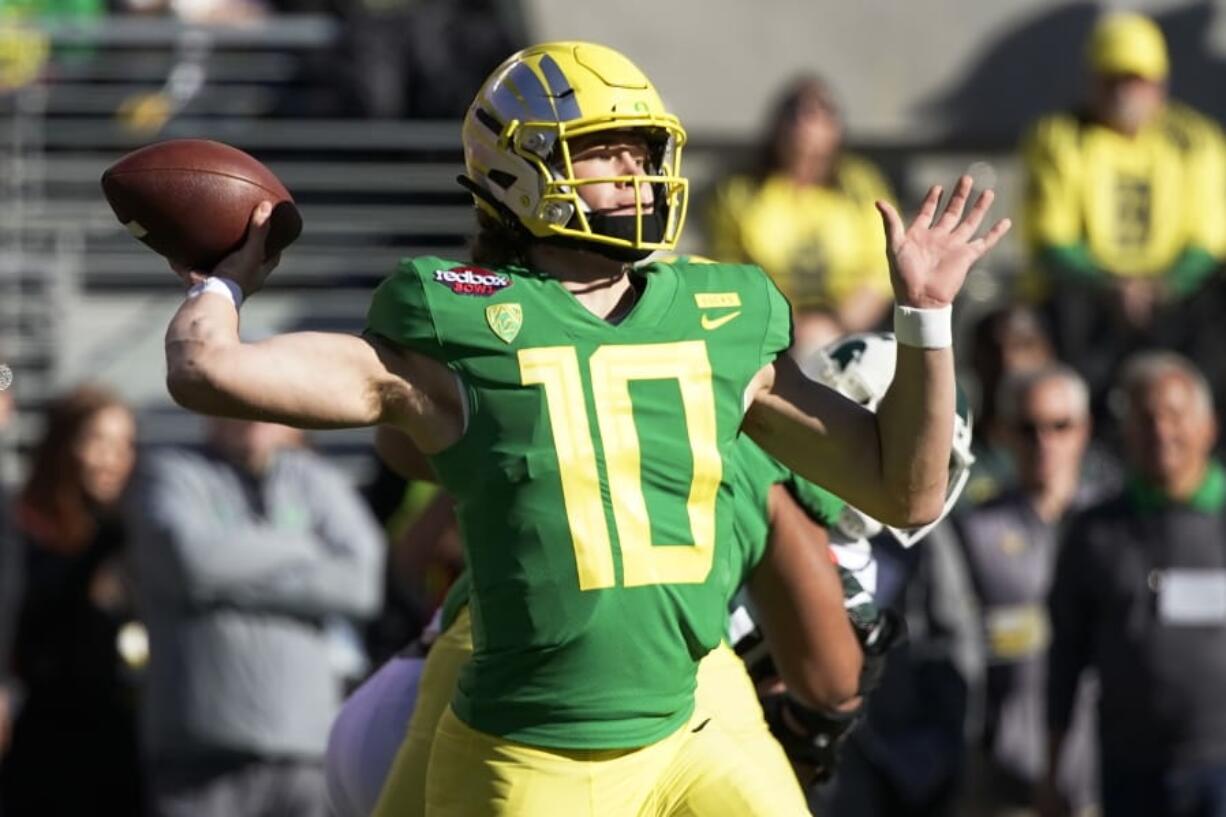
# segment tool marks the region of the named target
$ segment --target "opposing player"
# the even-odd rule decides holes
[[[883,524],[851,506],[845,505],[831,531],[832,545],[841,566],[851,571],[861,586],[871,594],[876,594],[876,565],[867,541],[883,533],[889,534],[902,548],[911,548],[951,511],[967,484],[975,458],[972,452],[972,417],[968,398],[960,387],[956,391],[954,426],[945,501],[940,517],[922,526],[902,529]],[[875,411],[893,379],[896,356],[896,341],[891,333],[870,332],[849,335],[801,359],[799,365],[806,375],[833,388],[864,407]],[[793,488],[801,495],[815,489],[801,481]]]
[[[456,499],[472,578],[470,605],[475,650],[436,733],[427,788],[428,815],[660,813],[661,787],[683,784],[692,745],[719,733],[691,723],[696,662],[720,641],[730,575],[730,485],[723,465],[739,432],[748,433],[778,460],[889,524],[912,527],[938,515],[944,498],[954,396],[948,310],[970,267],[1009,229],[1007,220],[975,239],[993,196],[986,190],[968,211],[971,179],[961,179],[941,213],[939,187],[930,191],[910,228],[884,203],[900,338],[896,377],[875,415],[804,377],[788,357],[790,307],[756,267],[654,265],[637,274],[628,263],[677,242],[688,196],[679,161],[686,134],[639,70],[615,51],[586,43],[552,43],[515,54],[486,82],[466,117],[463,135],[468,176],[483,222],[476,260],[488,268],[429,258],[408,261],[374,294],[365,337],[301,332],[247,345],[238,341],[237,303],[260,288],[274,264],[261,262],[269,208],[257,207],[247,242],[207,277],[185,273],[195,284],[167,333],[168,386],[179,403],[202,412],[273,419],[303,426],[393,425],[409,435]],[[838,640],[798,640],[779,661],[793,693],[815,705],[853,695],[861,657]],[[761,607],[765,628],[812,615],[822,573],[775,570],[772,597]],[[842,673],[812,673],[812,654],[841,650]]]

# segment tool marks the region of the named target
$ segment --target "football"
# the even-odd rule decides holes
[[[201,270],[209,270],[243,242],[252,211],[263,200],[275,203],[265,247],[267,258],[279,253],[299,236],[303,222],[290,193],[275,175],[259,161],[237,148],[215,141],[199,139],[176,139],[153,144],[129,153],[105,171],[101,181],[105,197],[116,216],[131,234],[173,263]]]

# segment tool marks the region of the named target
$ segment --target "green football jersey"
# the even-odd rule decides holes
[[[784,483],[792,477],[792,472],[765,453],[747,436],[741,435],[731,457],[725,462],[725,471],[733,483],[735,535],[732,542],[731,575],[733,579],[732,594],[737,591],[764,553],[769,531],[768,502],[769,487],[777,483]],[[468,604],[470,590],[469,575],[466,569],[458,576],[449,589],[441,605],[439,615],[439,632],[445,631],[453,624],[462,608]],[[828,527],[832,522],[824,516],[814,516],[818,522]],[[841,502],[829,494],[834,503]]]
[[[729,588],[739,577],[733,554],[733,494],[728,467],[745,408],[745,390],[755,374],[790,344],[790,305],[757,267],[676,262],[648,266],[638,303],[617,325],[593,316],[553,277],[516,267],[489,270],[435,258],[406,261],[374,294],[367,331],[446,363],[462,382],[469,417],[461,440],[430,459],[443,485],[454,496],[468,560],[475,653],[460,679],[453,709],[471,727],[528,744],[561,748],[629,748],[657,741],[684,725],[692,710],[696,662],[723,636]]]
[[[815,483],[809,481],[795,473],[789,471],[788,476],[783,481],[792,495],[809,516],[827,528],[833,527],[837,523],[846,504],[842,499]]]
[[[444,632],[454,623],[462,608],[468,604],[470,587],[469,574],[465,568],[456,578],[447,592],[439,611],[439,633]]]
[[[826,528],[832,527],[837,521],[845,503],[835,495],[815,484],[800,477],[765,452],[748,436],[742,435],[736,448],[737,471],[734,480],[736,491],[736,519],[737,537],[741,542],[742,567],[745,574],[762,558],[769,531],[769,518],[768,499],[770,487],[775,484],[783,484],[810,518]]]
[[[732,461],[736,468],[732,471],[735,501],[734,522],[738,547],[735,551],[740,559],[740,583],[729,589],[734,595],[751,570],[761,559],[765,551],[770,526],[768,500],[771,486],[786,480],[790,473],[788,469],[769,456],[748,435],[741,435],[734,449]]]

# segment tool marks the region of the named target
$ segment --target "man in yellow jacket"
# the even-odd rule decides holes
[[[1168,56],[1162,32],[1152,20],[1129,12],[1105,15],[1093,29],[1086,53],[1091,78],[1089,102],[1083,109],[1049,115],[1039,121],[1024,141],[1023,156],[1027,179],[1024,224],[1032,263],[1023,285],[1032,298],[1047,301],[1060,354],[1082,370],[1096,390],[1102,388],[1119,358],[1139,345],[1181,345],[1188,339],[1187,299],[1199,291],[1219,264],[1226,239],[1226,178],[1221,134],[1215,123],[1190,108],[1167,98]]]

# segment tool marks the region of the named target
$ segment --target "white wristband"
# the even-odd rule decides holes
[[[230,279],[219,277],[209,277],[192,286],[187,292],[187,299],[195,299],[206,293],[216,294],[226,298],[238,309],[243,301],[243,295],[241,289],[237,283]]]
[[[926,309],[895,305],[894,314],[894,331],[899,344],[927,349],[940,349],[952,346],[952,305],[934,309]]]

